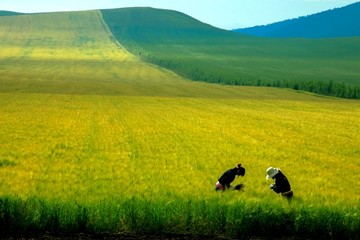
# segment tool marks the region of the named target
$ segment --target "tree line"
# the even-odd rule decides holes
[[[326,81],[302,80],[289,80],[291,79],[274,80],[250,79],[247,77],[238,76],[238,78],[232,79],[217,75],[194,66],[189,66],[176,61],[160,59],[147,52],[140,48],[141,49],[132,47],[133,52],[144,60],[148,62],[171,70],[182,76],[195,81],[202,81],[212,83],[216,83],[241,86],[262,86],[284,88],[288,88],[301,91],[305,91],[317,94],[349,99],[360,99],[360,85],[352,85],[341,82]]]
[[[174,71],[183,76],[191,79],[197,81],[202,81],[212,83],[220,83],[229,85],[250,86],[263,86],[283,88],[288,88],[301,91],[305,91],[317,94],[336,97],[342,98],[353,99],[360,99],[360,85],[352,86],[343,82],[323,81],[313,81],[311,80],[307,81],[285,80],[278,80],[274,81],[270,80],[263,80],[259,79],[255,80],[249,79],[241,79],[241,76],[237,79],[226,79],[220,76],[217,76],[211,73],[206,72],[198,68],[189,69],[185,69],[178,64],[172,62],[160,61],[156,61],[156,64]]]

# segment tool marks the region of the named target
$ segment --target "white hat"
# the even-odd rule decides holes
[[[279,171],[279,169],[271,167],[269,167],[266,171],[267,174],[266,179],[269,179],[274,177]]]

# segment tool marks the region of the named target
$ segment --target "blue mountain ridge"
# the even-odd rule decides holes
[[[266,25],[247,28],[234,29],[233,31],[255,36],[268,37],[295,38],[327,38],[360,36],[360,1],[341,8],[337,8],[306,16],[274,23]]]

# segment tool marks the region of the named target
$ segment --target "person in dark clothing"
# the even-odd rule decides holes
[[[269,178],[275,179],[275,183],[270,184],[269,188],[273,190],[275,192],[282,195],[282,196],[287,198],[290,201],[293,196],[293,192],[291,189],[290,183],[289,182],[286,176],[282,173],[280,169],[271,167],[269,167],[266,171],[267,177],[266,175],[266,179],[271,179]]]
[[[216,184],[215,189],[216,191],[220,190],[224,191],[224,190],[232,188],[235,190],[240,190],[243,188],[243,184],[239,184],[234,187],[231,186],[231,184],[234,180],[236,175],[240,176],[244,176],[245,174],[245,168],[242,167],[241,164],[238,164],[237,167],[230,169],[224,172],[218,180]]]

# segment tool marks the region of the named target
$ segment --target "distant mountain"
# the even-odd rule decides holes
[[[0,16],[5,16],[20,15],[24,13],[13,12],[11,11],[1,11],[0,9]]]
[[[343,37],[360,36],[360,2],[358,2],[344,7],[326,11],[294,19],[287,20],[263,26],[258,26],[247,28],[235,29],[234,31],[249,35],[271,37],[290,37],[313,38]]]

